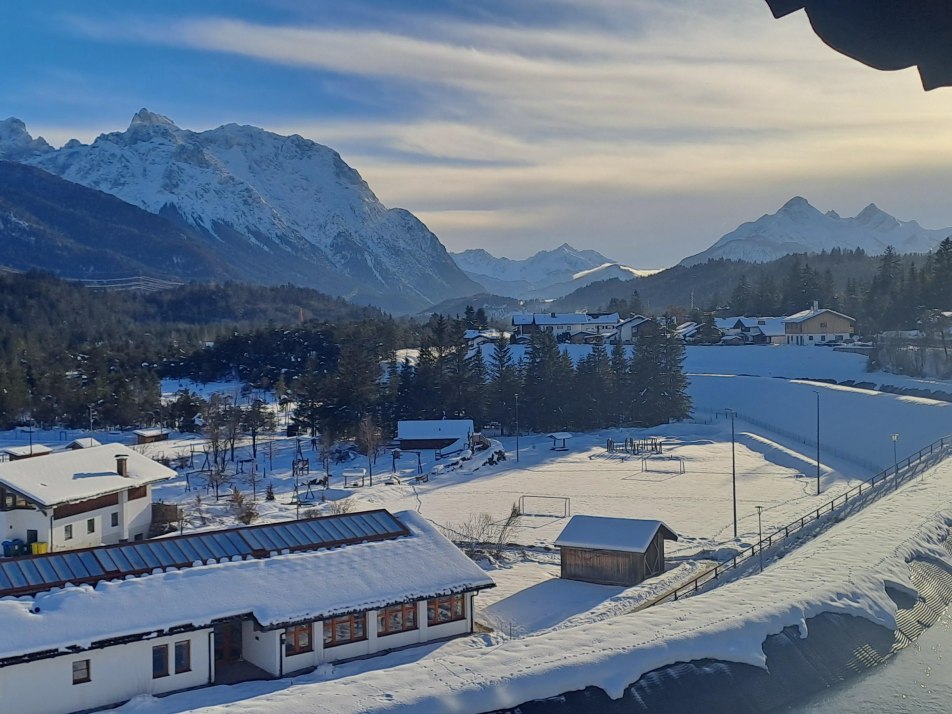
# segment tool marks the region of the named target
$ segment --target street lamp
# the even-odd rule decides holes
[[[736,461],[735,438],[735,424],[734,422],[736,414],[735,410],[731,409],[725,410],[730,414],[731,422],[732,454],[732,489],[733,511],[733,522],[734,538],[738,538],[737,513],[736,480]]]
[[[898,478],[899,474],[898,465],[898,456],[897,447],[900,436],[899,432],[891,434],[891,439],[893,444],[894,458],[894,468],[895,470],[894,475],[896,482],[896,488],[898,488]]]
[[[814,391],[816,398],[816,483],[817,489],[816,494],[819,496],[821,492],[820,479],[820,472],[821,468],[820,459],[820,394],[818,391]]]
[[[516,454],[517,464],[520,460],[519,437],[519,394],[515,392],[514,396],[515,400],[515,415],[516,437]]]
[[[763,551],[762,522],[762,515],[763,505],[757,505],[756,507],[758,514],[758,529],[759,539],[758,543],[760,572],[763,572],[763,556],[762,549]]]

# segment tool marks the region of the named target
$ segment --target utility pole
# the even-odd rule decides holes
[[[760,572],[763,572],[763,555],[762,518],[763,505],[757,505],[756,507],[758,514],[758,527],[759,541],[758,543]]]
[[[816,481],[816,495],[819,496],[821,492],[820,479],[820,472],[821,468],[820,459],[820,395],[818,391],[814,391],[816,398]]]
[[[895,489],[898,489],[898,478],[899,474],[898,461],[898,457],[897,446],[900,435],[899,433],[891,433],[891,439],[893,443],[894,459],[894,475],[896,486],[895,484]]]
[[[516,456],[517,464],[520,460],[519,437],[519,393],[514,393],[515,401],[515,414],[516,436]]]
[[[732,490],[733,512],[733,530],[735,540],[738,536],[737,502],[736,487],[736,446],[735,423],[735,418],[736,412],[732,409],[730,410],[731,420],[732,452]]]

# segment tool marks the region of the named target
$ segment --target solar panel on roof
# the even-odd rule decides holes
[[[387,540],[410,534],[403,524],[387,511],[379,510],[232,529],[225,531],[181,535],[166,539],[139,542],[11,559],[0,559],[0,596],[36,594],[66,584],[94,584],[99,581],[148,574],[157,569],[190,567],[195,563],[238,557],[266,557],[272,552],[314,550],[353,544],[358,542]]]

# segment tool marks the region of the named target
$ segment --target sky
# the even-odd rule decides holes
[[[818,208],[853,216],[870,202],[902,219],[916,219],[928,228],[952,227],[952,88],[923,92],[915,69],[883,74],[829,50],[812,32],[802,11],[775,21],[763,0],[235,0],[139,2],[34,0],[3,2],[0,14],[0,118],[15,116],[55,145],[125,128],[141,106],[170,117],[181,127],[200,131],[233,122],[304,136],[337,149],[387,205],[408,208],[424,221],[451,251],[478,247],[517,259],[566,242],[642,268],[665,267],[704,249],[739,224],[776,210],[793,195],[805,196]]]

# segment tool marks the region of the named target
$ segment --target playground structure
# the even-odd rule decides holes
[[[624,453],[630,455],[659,455],[664,453],[664,443],[662,439],[657,437],[647,437],[640,439],[636,439],[632,437],[626,437],[623,442],[618,442],[613,439],[608,439],[606,443],[606,449],[608,453]]]

